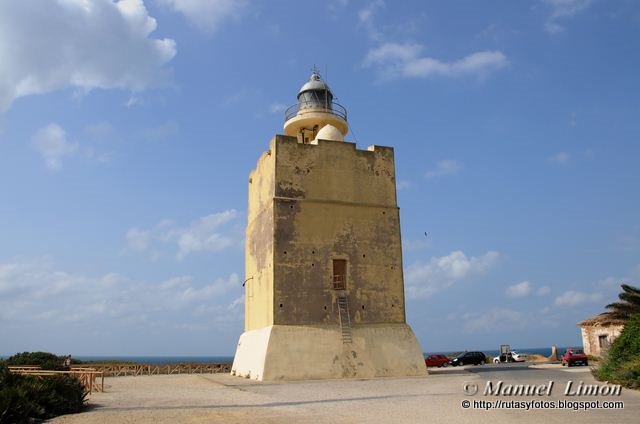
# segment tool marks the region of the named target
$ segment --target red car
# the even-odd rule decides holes
[[[432,355],[428,355],[425,359],[425,363],[427,367],[446,367],[449,365],[450,361],[448,357],[442,354],[430,354]]]
[[[570,367],[574,365],[579,365],[577,364],[588,366],[588,358],[584,353],[583,349],[575,348],[570,348],[565,351],[565,353],[562,358],[562,365]]]

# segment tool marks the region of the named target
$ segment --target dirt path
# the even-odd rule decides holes
[[[468,399],[461,391],[466,381],[481,384],[490,377],[491,372],[475,372],[472,366],[468,371],[463,368],[440,370],[426,377],[412,378],[389,378],[366,380],[342,380],[263,383],[250,381],[221,374],[195,375],[165,375],[109,378],[105,380],[106,392],[93,394],[90,401],[91,407],[87,412],[55,418],[52,422],[59,424],[84,423],[93,424],[122,423],[292,423],[352,423],[373,422],[414,423],[423,422],[451,424],[461,422],[486,423],[517,422],[521,424],[545,422],[549,423],[579,420],[581,424],[608,422],[633,423],[640,412],[640,393],[625,391],[621,400],[625,400],[625,409],[621,411],[519,410],[486,410],[461,408],[461,401]],[[526,373],[528,381],[543,373],[546,380],[551,372],[557,372],[558,378],[578,378],[587,382],[593,382],[587,368],[568,374],[563,369],[551,370],[546,366],[544,371],[531,368],[508,374],[514,384]],[[490,371],[489,365],[482,371]]]

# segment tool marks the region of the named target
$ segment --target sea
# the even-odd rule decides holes
[[[186,363],[211,363],[232,364],[233,360],[233,356],[92,356],[74,355],[73,357],[81,361],[98,361],[105,362],[109,361],[141,363],[150,364],[163,364]]]
[[[153,364],[195,363],[213,363],[232,364],[233,360],[233,356],[120,356],[116,355],[110,356],[96,356],[74,355],[73,357],[81,361],[111,361]],[[519,348],[512,345],[512,350],[529,354],[537,354],[547,357],[551,355],[551,348]],[[494,356],[499,355],[499,350],[486,350],[478,349],[487,355]],[[445,351],[435,351],[431,352],[424,352],[425,356],[435,353],[439,353],[449,355],[460,352],[460,351],[449,352]],[[568,347],[558,347],[558,354],[561,356]],[[0,356],[0,359],[6,359],[9,355],[4,356]]]

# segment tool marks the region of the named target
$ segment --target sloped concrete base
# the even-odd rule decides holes
[[[353,343],[343,344],[339,326],[286,326],[276,325],[246,332],[242,334],[238,343],[231,374],[260,381],[347,378],[367,378],[389,376],[421,376],[427,374],[423,354],[415,336],[407,324],[380,324],[354,327],[352,331]]]

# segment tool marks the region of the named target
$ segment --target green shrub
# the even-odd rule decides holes
[[[78,379],[68,375],[42,376],[44,377],[13,374],[9,372],[6,366],[0,364],[0,424],[11,423],[27,423],[35,419],[48,419],[58,415],[78,412],[84,408],[87,392]]]
[[[627,387],[635,389],[640,389],[640,358],[636,358],[636,359],[623,364],[614,372],[614,380],[624,384]]]
[[[20,423],[27,422],[30,417],[37,417],[42,415],[44,411],[37,404],[33,399],[23,376],[10,373],[5,365],[0,365],[0,423]]]
[[[26,366],[28,365],[39,366],[43,369],[48,370],[60,370],[64,369],[63,365],[64,357],[60,357],[54,354],[46,352],[22,352],[14,355],[5,360],[5,364],[8,366]]]
[[[602,360],[600,365],[595,372],[596,377],[600,380],[607,381],[623,385],[630,388],[640,388],[640,314],[636,314],[627,321],[621,333],[613,342],[606,357]]]
[[[614,341],[609,351],[609,357],[614,366],[636,358],[640,358],[640,314],[634,316],[628,321],[625,324],[621,333]]]

